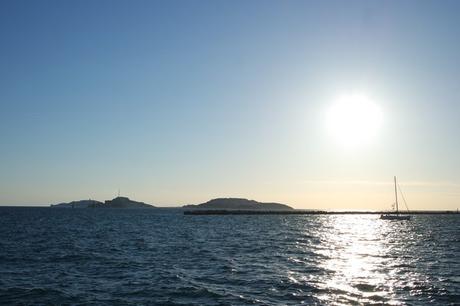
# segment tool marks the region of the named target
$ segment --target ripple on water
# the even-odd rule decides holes
[[[185,216],[175,211],[107,210],[23,209],[0,208],[0,304],[71,305],[114,305],[298,305],[399,304],[422,305],[429,303],[454,306],[460,299],[460,263],[456,259],[460,253],[460,218],[453,216],[416,216],[409,222],[384,222],[373,215],[301,216]]]

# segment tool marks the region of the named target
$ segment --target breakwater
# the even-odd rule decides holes
[[[396,212],[380,211],[331,211],[309,210],[186,210],[183,215],[345,215],[368,214],[396,214]],[[400,214],[419,215],[426,215],[459,214],[458,211],[411,211],[402,213]]]

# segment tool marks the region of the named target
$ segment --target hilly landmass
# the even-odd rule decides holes
[[[88,200],[74,201],[67,203],[62,203],[50,206],[53,208],[155,208],[155,206],[143,202],[133,201],[126,197],[117,197],[111,200],[107,200],[103,203],[99,201],[92,200]]]
[[[287,205],[278,203],[266,203],[258,202],[254,200],[250,200],[242,198],[216,198],[218,199],[213,199],[205,203],[194,205],[186,205],[182,208],[189,209],[194,209],[217,210],[293,210],[293,208]]]
[[[111,200],[106,200],[105,203],[100,207],[119,208],[155,208],[155,206],[142,202],[133,201],[126,197],[117,197]]]
[[[242,198],[216,198],[205,203],[194,205],[186,205],[181,208],[196,210],[244,210],[267,211],[279,211],[294,210],[293,208],[287,205],[279,203],[264,203]],[[107,200],[104,202],[93,200],[86,200],[74,201],[66,203],[61,203],[50,206],[53,208],[129,208],[156,208],[155,206],[142,202],[134,201],[126,197],[120,197],[120,196],[111,200]]]
[[[95,207],[96,205],[100,205],[104,203],[94,200],[90,200],[92,199],[88,200],[84,200],[74,201],[66,203],[52,204],[51,205],[52,208],[82,208]]]

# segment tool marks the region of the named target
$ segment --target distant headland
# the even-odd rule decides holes
[[[155,208],[155,206],[142,202],[133,201],[126,197],[120,197],[120,196],[111,200],[107,200],[103,203],[99,201],[93,200],[86,200],[74,201],[67,203],[62,203],[49,206],[55,208]]]
[[[277,203],[264,203],[242,198],[217,198],[201,204],[191,205],[187,205],[177,208],[181,208],[189,210],[239,210],[262,211],[291,211],[295,209],[285,204]],[[94,200],[86,200],[74,201],[66,203],[62,203],[51,205],[52,208],[158,208],[158,207],[142,202],[133,201],[126,197],[117,196],[116,198],[102,202]]]
[[[285,204],[275,203],[266,203],[258,202],[254,200],[250,200],[242,198],[216,198],[218,199],[213,199],[205,203],[200,204],[196,205],[186,205],[182,207],[186,209],[199,210],[257,210],[255,211],[264,210],[276,210],[274,211],[283,210],[293,210],[293,208]]]
[[[289,205],[278,203],[268,203],[260,202],[243,198],[216,198],[200,204],[193,204],[175,207],[160,207],[142,202],[134,201],[126,197],[119,196],[111,200],[107,200],[103,202],[91,199],[75,201],[50,205],[51,208],[105,208],[128,209],[172,209],[183,210],[184,215],[261,215],[272,214],[277,215],[281,214],[292,215],[334,215],[338,214],[342,215],[357,214],[388,214],[397,213],[394,211],[328,211],[312,209],[295,209]],[[421,210],[419,211],[408,211],[403,214],[417,215],[420,214],[459,214],[459,211],[429,211]]]

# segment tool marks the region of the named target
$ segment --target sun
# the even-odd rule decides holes
[[[341,145],[348,148],[353,148],[368,144],[374,140],[382,124],[383,118],[383,114],[379,106],[365,95],[357,94],[339,96],[333,105],[329,107],[326,113],[326,126],[329,134]]]

